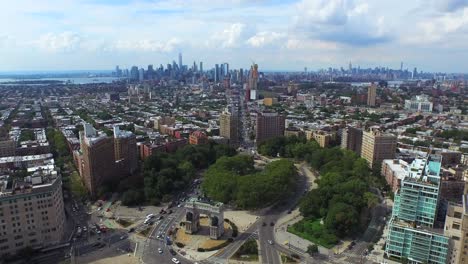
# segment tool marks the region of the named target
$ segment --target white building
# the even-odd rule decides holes
[[[424,112],[432,112],[433,110],[433,103],[429,101],[428,97],[423,95],[419,96],[417,96],[414,98],[410,100],[405,100],[405,109],[413,111]]]

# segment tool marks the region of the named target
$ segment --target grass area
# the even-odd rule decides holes
[[[139,232],[139,234],[146,237],[147,236],[148,236],[151,230],[152,226],[149,226],[143,230]]]
[[[327,248],[331,248],[339,242],[339,239],[331,232],[326,229],[320,222],[320,220],[314,220],[304,219],[293,225],[287,228],[289,229],[287,231],[300,237]]]
[[[134,222],[128,220],[122,219],[118,219],[116,222],[121,225],[121,226],[125,228],[133,224]]]
[[[258,246],[257,241],[253,239],[250,239],[244,243],[234,255],[232,258],[236,260],[245,261],[257,261],[259,260],[258,251]]]
[[[281,262],[284,264],[298,263],[298,261],[296,259],[292,258],[289,256],[284,254],[280,254]]]

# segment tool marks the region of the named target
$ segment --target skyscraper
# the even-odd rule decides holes
[[[397,141],[395,136],[391,134],[385,133],[376,128],[372,128],[368,131],[363,132],[362,142],[361,157],[367,160],[370,167],[381,166],[382,161],[385,159],[392,159],[395,157]]]
[[[249,83],[249,89],[252,90],[257,90],[258,84],[258,66],[257,64],[253,64],[249,72],[249,80],[248,85]]]
[[[143,81],[144,79],[144,72],[145,72],[143,68],[140,68],[139,71],[139,79],[138,77],[139,81]]]
[[[229,69],[229,65],[228,63],[224,63],[224,72],[225,70],[224,74],[225,78],[226,76],[229,77],[230,75]]]
[[[279,136],[283,136],[285,128],[285,117],[277,113],[269,113],[263,112],[265,113],[257,113],[256,122],[256,143],[257,145],[266,140],[272,138]]]
[[[215,64],[214,78],[214,82],[217,83],[219,83],[220,79],[220,72],[219,65],[217,64]]]
[[[130,79],[134,81],[138,80],[139,78],[139,71],[137,66],[132,66],[130,72]]]
[[[203,63],[204,62],[200,61],[199,66],[199,70],[202,74],[203,72]]]
[[[389,225],[389,231],[386,242],[385,250],[385,254],[389,257],[401,259],[406,259],[411,263],[428,263],[443,264],[447,263],[449,244],[449,238],[445,236],[433,229],[437,213],[437,207],[439,198],[441,156],[431,155],[426,159],[416,159],[408,166],[406,175],[402,181],[400,189],[395,193],[394,204],[392,215]]]
[[[179,70],[182,70],[183,66],[182,68],[183,64],[182,57],[182,53],[179,53],[179,57],[178,58],[179,62],[178,67],[179,65]]]
[[[375,106],[376,104],[376,95],[377,87],[373,82],[368,88],[367,105],[370,106]]]
[[[239,136],[238,132],[239,126],[239,117],[230,112],[226,111],[224,111],[220,116],[220,136],[227,138],[229,141],[230,145],[237,145],[239,140]]]

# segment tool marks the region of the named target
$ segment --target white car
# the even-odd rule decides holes
[[[158,248],[158,253],[161,254],[163,253],[163,250],[160,248]]]
[[[273,245],[273,242],[270,240],[268,240],[268,243],[271,245]]]
[[[181,262],[175,258],[172,258],[172,262],[177,263],[175,264],[179,264]]]

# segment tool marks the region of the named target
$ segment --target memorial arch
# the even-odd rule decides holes
[[[196,233],[200,227],[200,214],[204,214],[208,216],[209,220],[210,238],[215,240],[222,236],[224,232],[224,207],[223,203],[216,203],[200,200],[196,198],[191,198],[186,202],[185,207],[185,217],[184,221],[185,227],[185,233],[192,234]]]

